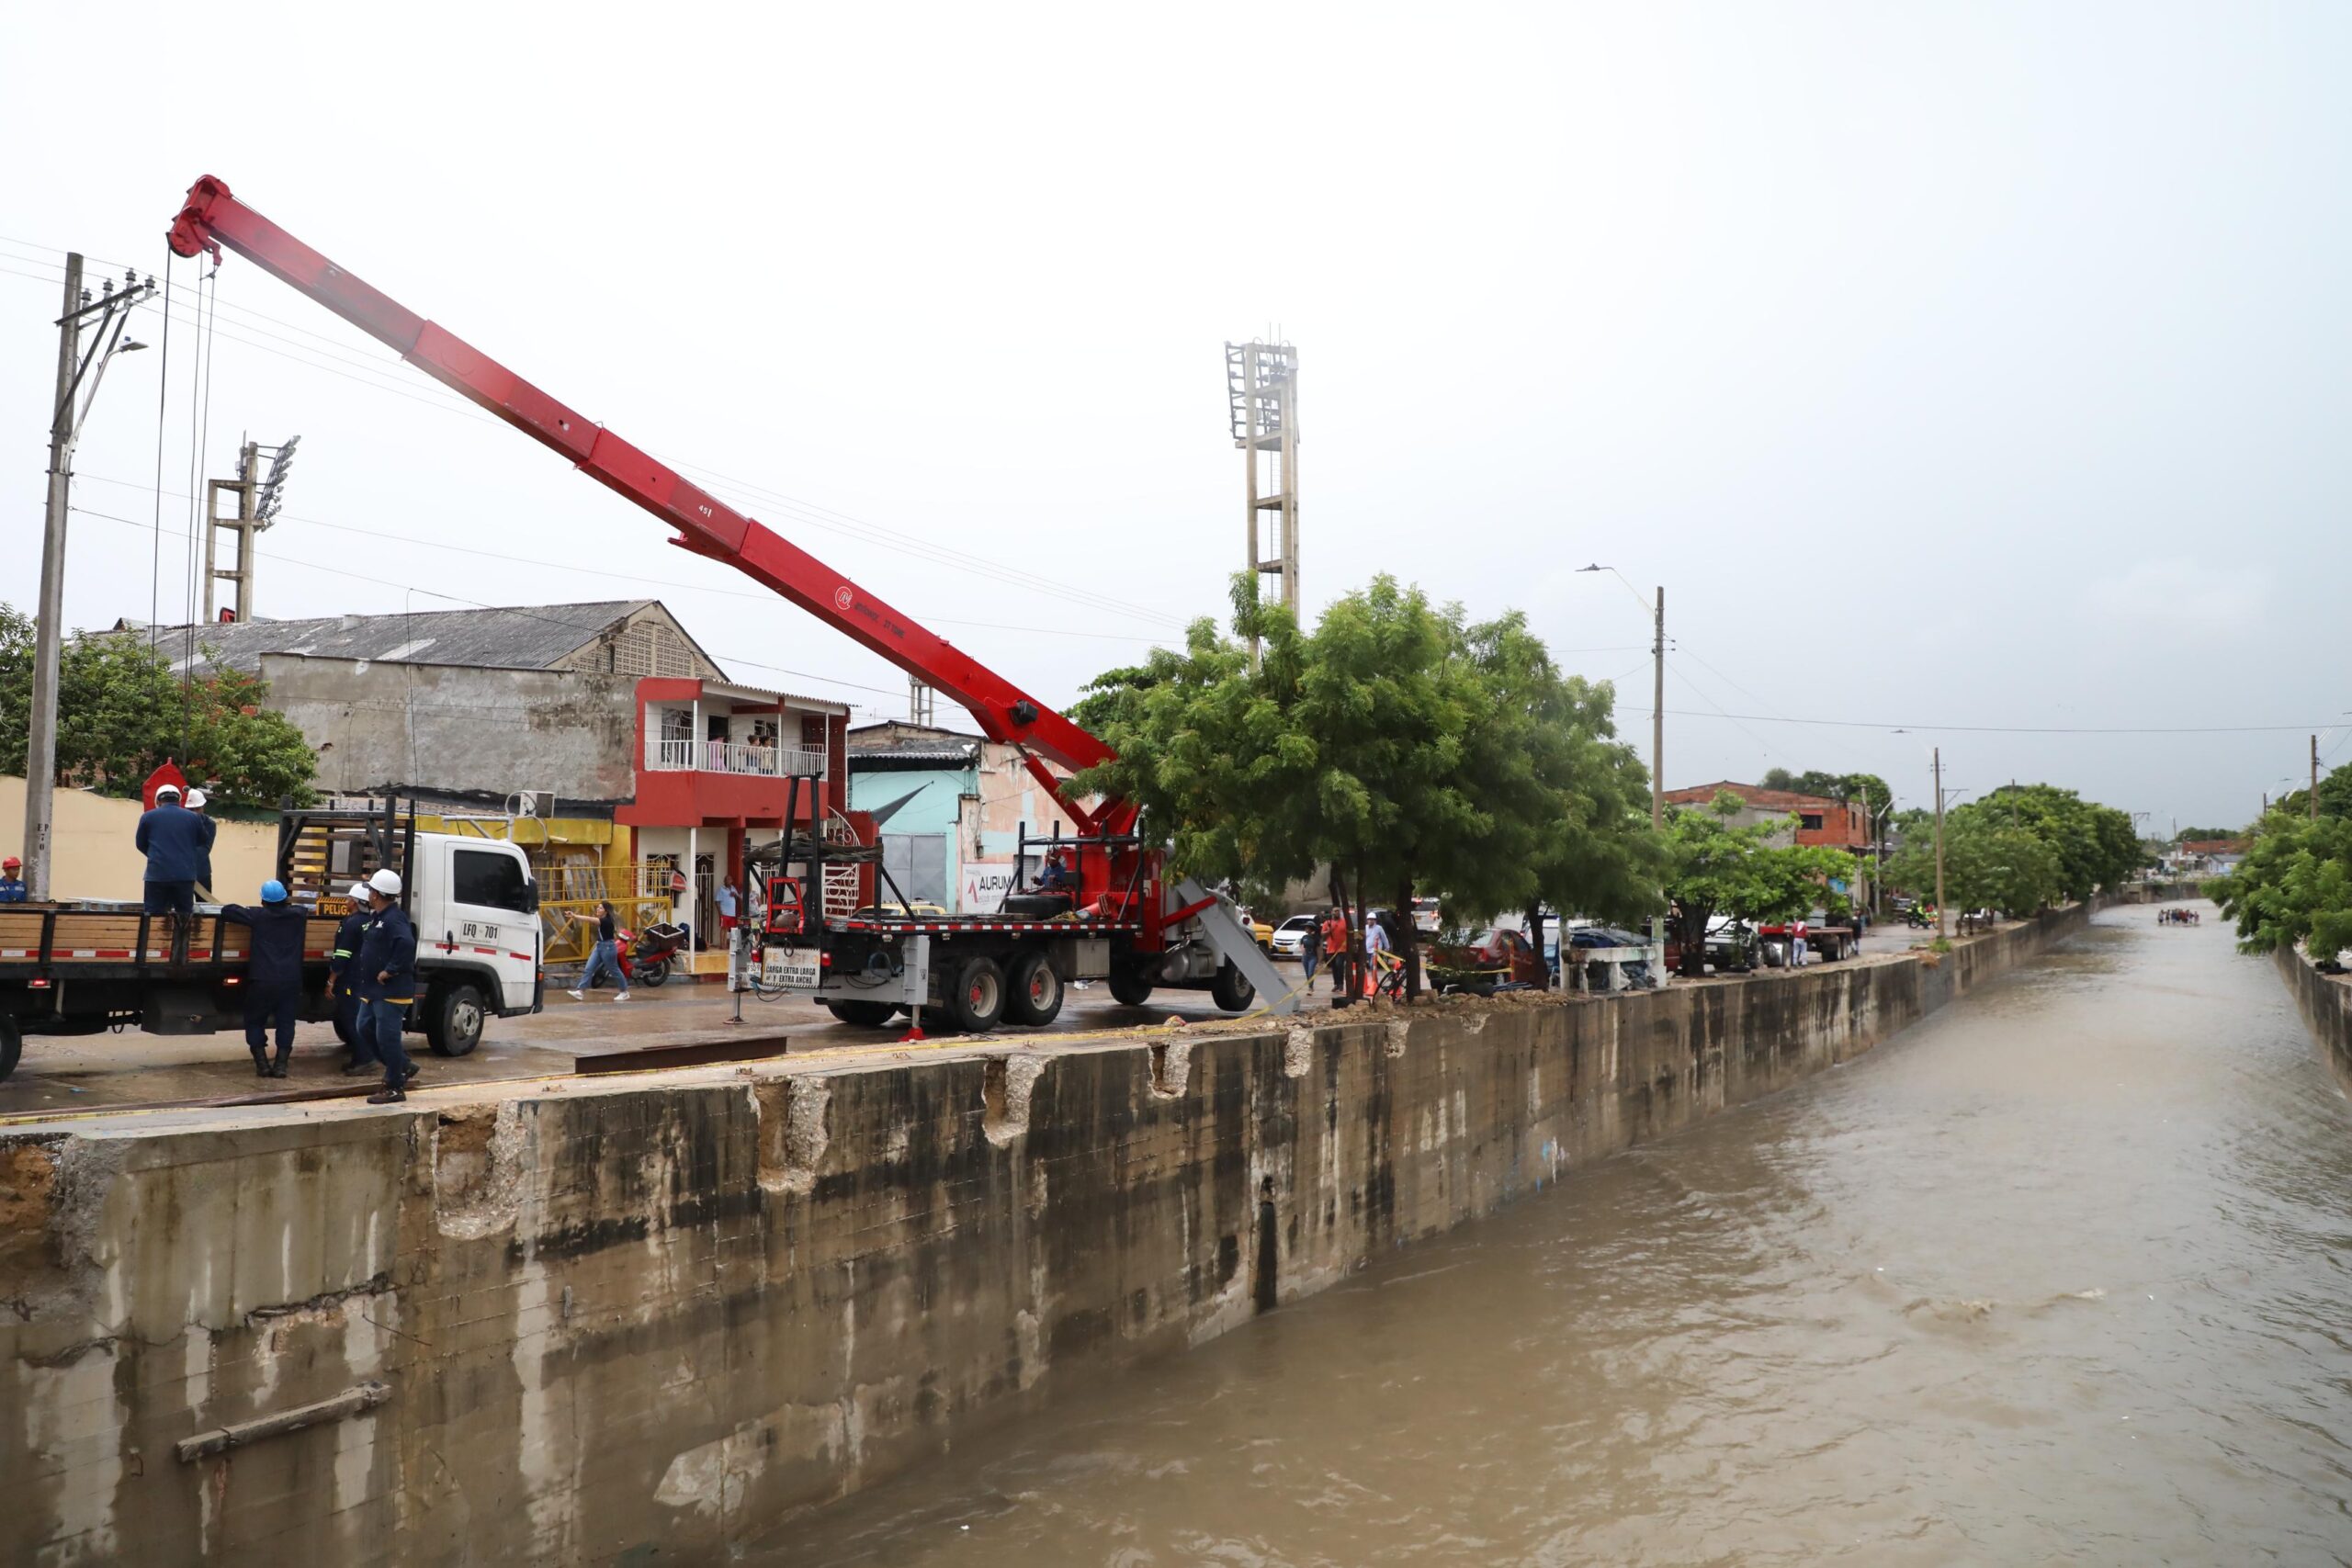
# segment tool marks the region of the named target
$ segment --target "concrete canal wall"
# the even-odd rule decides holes
[[[1114,1041],[895,1053],[535,1089],[503,1103],[325,1114],[277,1108],[234,1125],[141,1133],[106,1123],[0,1141],[0,1562],[174,1562],[270,1556],[348,1563],[706,1561],[789,1513],[966,1442],[1066,1382],[1192,1346],[1340,1279],[1379,1253],[1486,1213],[1592,1160],[1768,1094],[1863,1051],[2087,920],[2077,908],[1962,944],[1932,968],[1913,958],[1595,1000],[1446,1005],[1291,1028],[1162,1031]]]
[[[2341,1091],[2352,1097],[2352,987],[2344,981],[2319,974],[2303,955],[2288,947],[2273,950],[2273,962],[2296,1001],[2299,1010],[2324,1054]]]

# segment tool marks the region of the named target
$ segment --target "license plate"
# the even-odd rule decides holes
[[[769,987],[814,990],[820,985],[820,965],[818,953],[814,950],[768,949],[763,956],[763,983]]]

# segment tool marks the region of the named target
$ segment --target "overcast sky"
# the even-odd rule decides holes
[[[0,506],[1,596],[34,598],[62,252],[163,274],[167,220],[204,173],[343,265],[656,454],[722,476],[712,487],[1052,702],[1222,604],[1242,550],[1242,462],[1227,434],[1221,344],[1276,331],[1299,348],[1303,588],[1312,608],[1387,570],[1481,615],[1521,607],[1572,670],[1618,682],[1622,728],[1648,747],[1647,611],[1596,559],[1668,593],[1668,785],[1811,767],[1873,770],[1924,805],[1931,744],[1956,790],[2041,777],[2181,825],[2240,822],[2305,766],[2306,731],[2065,736],[2024,729],[2352,725],[2345,574],[2352,422],[2352,14],[2340,6],[715,6],[350,8],[223,5],[12,12],[0,54],[0,143],[13,150],[0,237],[0,429],[17,433]],[[242,434],[303,437],[281,525],[265,537],[256,610],[270,617],[659,595],[739,679],[904,711],[902,676],[727,569],[666,547],[661,526],[233,254],[220,270],[203,472],[226,474]],[[173,329],[155,537],[159,351],[118,361],[84,438],[76,492],[75,516],[65,603],[73,624],[184,615],[196,331]]]

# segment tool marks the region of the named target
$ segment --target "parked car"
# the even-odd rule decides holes
[[[1306,935],[1319,923],[1317,917],[1310,915],[1296,915],[1289,918],[1272,931],[1269,948],[1273,956],[1278,958],[1301,959]]]
[[[1429,950],[1429,962],[1449,968],[1486,972],[1489,978],[1538,987],[1547,984],[1550,967],[1524,932],[1511,928],[1487,926],[1463,942],[1432,943]]]

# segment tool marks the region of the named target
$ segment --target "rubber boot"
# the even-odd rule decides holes
[[[282,1079],[288,1077],[290,1059],[290,1050],[279,1050],[276,1055],[269,1071],[269,1077]]]
[[[264,1052],[256,1051],[252,1053],[257,1077],[267,1077],[272,1076],[267,1056]]]

